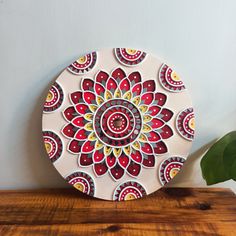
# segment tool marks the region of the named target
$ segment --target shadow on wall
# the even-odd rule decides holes
[[[50,87],[52,83],[58,76],[57,74],[50,83],[47,88],[45,88],[42,94],[37,98],[29,118],[24,135],[25,139],[25,148],[27,155],[26,160],[27,158],[28,165],[31,171],[30,176],[33,180],[32,181],[36,188],[48,188],[53,187],[51,188],[62,187],[69,187],[54,167],[48,157],[45,148],[43,144],[42,131],[42,117],[43,105],[47,94]]]

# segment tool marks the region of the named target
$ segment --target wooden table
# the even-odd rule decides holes
[[[20,191],[0,191],[0,236],[11,235],[29,236],[46,235],[58,235],[62,236],[77,235],[81,236],[88,235],[117,235],[128,236],[133,235],[137,236],[146,235],[196,235],[200,236],[205,235],[236,235],[236,196],[230,189],[210,188],[164,188],[151,195],[137,201],[117,202],[104,201],[90,198],[73,189],[34,190]]]

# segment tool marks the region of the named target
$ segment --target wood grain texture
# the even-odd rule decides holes
[[[234,232],[236,228],[236,196],[230,189],[208,188],[164,188],[155,193],[137,201],[117,202],[104,201],[87,197],[73,189],[36,190],[22,191],[0,191],[0,235],[98,235],[173,235],[205,235],[236,235]]]

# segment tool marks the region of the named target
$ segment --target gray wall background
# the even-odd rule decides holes
[[[199,163],[201,156],[212,141],[230,131],[236,129],[236,75],[235,71],[236,55],[236,2],[232,0],[184,0],[172,1],[152,0],[146,1],[142,0],[102,0],[98,1],[66,0],[0,0],[0,106],[1,110],[0,121],[1,126],[0,139],[0,189],[37,188],[67,186],[63,180],[48,160],[41,141],[41,111],[43,102],[50,84],[62,69],[79,56],[92,50],[96,50],[106,47],[125,47],[140,48],[157,55],[174,66],[185,82],[192,95],[197,117],[197,132],[191,155],[182,172],[176,177],[171,186],[206,186],[201,174]],[[216,186],[224,186],[236,189],[236,184],[232,180]]]

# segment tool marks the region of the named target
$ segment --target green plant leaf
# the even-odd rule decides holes
[[[236,180],[236,131],[234,131],[229,133],[223,137],[214,144],[212,146],[203,157],[201,161],[201,168],[203,177],[206,181],[208,186],[209,185],[210,185],[225,181],[231,179]]]

